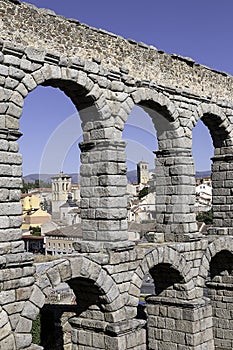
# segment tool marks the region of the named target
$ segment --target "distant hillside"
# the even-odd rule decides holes
[[[133,183],[137,182],[137,172],[136,170],[132,170],[132,171],[127,172],[127,176],[128,182]],[[197,171],[195,177],[198,178],[203,178],[211,176],[211,170],[207,170],[205,171]],[[149,169],[149,172],[155,172],[155,170],[153,169]]]
[[[56,174],[30,174],[23,177],[24,181],[29,183],[34,182],[39,179],[45,182],[50,183],[51,181],[51,177],[55,175]],[[137,182],[137,170],[127,171],[127,176],[128,182],[133,183]],[[211,176],[211,171],[209,170],[205,170],[207,171],[197,171],[196,174],[196,178],[202,178]],[[70,173],[72,174],[68,174],[72,177],[72,183],[78,183],[79,181],[79,174],[75,173]],[[154,172],[153,168],[148,171],[153,172]]]
[[[133,171],[128,171],[127,174],[127,178],[128,182],[132,183],[136,183],[137,181],[137,171],[135,170],[131,170]]]
[[[25,176],[22,178],[26,181],[24,182],[31,183],[36,181],[34,180],[41,180],[47,183],[50,183],[51,181],[51,177],[56,175],[54,174],[29,174]],[[136,182],[137,180],[137,175],[136,170],[132,170],[134,171],[129,171],[127,174],[128,181],[131,182]],[[72,174],[67,174],[70,175],[72,178],[72,183],[78,183],[79,179],[79,174],[75,173],[70,173]]]
[[[23,177],[23,179],[28,183],[35,182],[35,180],[41,180],[47,183],[50,183],[51,181],[51,177],[56,175],[58,174],[30,174]],[[75,173],[70,173],[72,174],[67,174],[70,175],[72,178],[72,183],[78,183],[79,179],[79,174]]]
[[[196,178],[201,178],[210,177],[211,175],[211,170],[208,170],[204,171],[197,171],[196,174]]]

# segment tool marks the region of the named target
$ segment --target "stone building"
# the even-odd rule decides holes
[[[202,205],[208,207],[208,210],[212,209],[211,208],[212,200],[212,186],[206,183],[202,183],[197,186],[196,187],[196,204]]]
[[[22,230],[29,230],[31,226],[32,227],[38,227],[40,228],[42,224],[46,223],[51,221],[51,215],[47,212],[41,209],[36,209],[38,210],[31,211],[24,214],[23,217]]]
[[[39,197],[33,194],[24,194],[26,195],[22,195],[21,201],[22,207],[22,224],[21,228],[23,231],[27,231],[32,227],[41,227],[41,225],[47,222],[51,221],[51,216],[46,210],[42,210],[41,208],[41,204],[40,199]]]
[[[60,214],[60,220],[66,225],[73,225],[79,223],[80,223],[80,209],[77,204],[73,201],[71,192],[68,194],[68,198],[66,202],[60,206],[59,210]]]
[[[59,210],[60,206],[64,204],[66,201],[71,190],[71,176],[68,175],[61,172],[58,175],[51,177],[52,191],[52,213],[54,218],[59,217]]]
[[[45,234],[45,254],[48,255],[57,255],[70,254],[74,252],[74,250],[73,243],[82,239],[82,233],[81,226],[80,224],[76,224],[70,226],[60,227],[54,230],[50,231]]]
[[[0,24],[0,158],[1,193],[0,198],[0,325],[0,348],[7,350],[47,350],[45,343],[38,346],[32,343],[32,324],[45,306],[46,298],[50,291],[62,282],[66,282],[76,295],[75,315],[69,319],[72,350],[108,349],[115,350],[153,350],[162,349],[203,350],[232,349],[233,263],[233,219],[232,215],[233,195],[232,189],[233,173],[233,78],[225,73],[214,71],[195,62],[190,58],[167,54],[150,46],[90,27],[74,20],[55,15],[52,11],[9,0],[0,0],[1,19]],[[26,96],[39,86],[49,86],[61,89],[71,100],[79,112],[82,122],[83,140],[80,144],[81,154],[81,211],[83,240],[74,244],[75,253],[44,267],[36,275],[32,254],[25,252],[21,236],[21,211],[22,158],[18,150],[19,122]],[[128,240],[125,143],[122,139],[122,131],[129,115],[135,104],[144,109],[151,118],[157,132],[159,149],[156,153],[156,231],[151,242],[137,244]],[[212,168],[213,204],[213,225],[205,235],[198,231],[193,207],[195,202],[195,174],[192,153],[192,130],[200,119],[209,128],[215,150]],[[140,295],[144,277],[149,273],[154,283],[154,293],[146,298],[145,313],[140,312]],[[49,337],[54,337],[54,319],[43,319],[41,325]]]
[[[138,184],[146,185],[148,183],[149,179],[149,173],[148,162],[142,161],[140,161],[137,165],[137,170]]]

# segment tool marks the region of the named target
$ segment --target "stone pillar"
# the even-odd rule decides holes
[[[146,298],[148,319],[147,325],[148,339],[149,345],[148,349],[153,350],[163,349],[164,350],[175,350],[179,349],[186,350],[201,350],[203,349],[214,350],[212,319],[212,309],[207,298],[198,300],[194,300],[191,302],[168,298],[163,298],[155,296],[150,296]]]
[[[81,153],[81,167],[80,171],[81,177],[81,212],[83,235],[83,241],[97,241],[103,244],[107,242],[120,242],[128,240],[127,225],[127,180],[126,175],[127,169],[125,163],[126,159],[125,152],[125,142],[121,141],[99,140],[101,141],[84,142],[80,144]]]
[[[164,233],[164,241],[184,241],[194,237],[197,235],[196,217],[193,208],[195,201],[195,170],[191,151],[179,148],[180,149],[169,149],[155,152],[156,156],[156,229],[157,233]]]
[[[209,229],[209,233],[220,235],[233,235],[233,217],[232,213],[233,209],[233,190],[232,192],[233,184],[233,153],[228,155],[218,155],[212,158],[213,163],[212,166],[212,183],[213,191],[212,195],[213,211],[213,228]]]
[[[229,276],[217,276],[218,281],[212,282],[207,282],[206,284],[208,288],[208,293],[211,300],[212,307],[213,311],[213,321],[214,337],[215,345],[216,349],[223,350],[228,350],[233,349],[233,319],[232,315],[233,305],[233,276]]]
[[[136,319],[127,321],[120,322],[113,324],[102,321],[90,319],[85,319],[77,317],[73,317],[69,319],[72,329],[71,335],[72,337],[72,350],[99,350],[103,349],[120,350],[146,350],[146,331],[143,327],[145,326],[145,321]]]
[[[25,307],[26,303],[29,299],[32,293],[32,286],[34,282],[34,268],[32,265],[33,259],[33,255],[24,251],[24,242],[21,240],[22,206],[20,202],[21,196],[22,174],[21,163],[22,165],[22,158],[18,151],[18,145],[16,141],[21,134],[20,132],[14,130],[2,129],[0,131],[0,233],[0,278],[1,282],[0,299],[0,321],[1,325],[0,344],[1,349],[9,350],[25,348],[31,345],[31,334],[30,334],[33,316],[32,309],[28,313]]]

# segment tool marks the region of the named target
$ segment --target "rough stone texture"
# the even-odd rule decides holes
[[[181,348],[186,350],[190,349],[206,349],[210,350],[214,349],[212,315],[212,311],[211,306],[206,304],[206,300],[197,300],[191,303],[181,302],[175,299],[168,299],[151,296],[147,298],[148,326],[149,349],[153,349],[156,350],[160,348],[167,349],[176,349]]]
[[[0,0],[0,186],[0,349],[9,350],[29,349],[42,349],[32,344],[31,327],[40,310],[42,315],[52,288],[56,288],[60,282],[67,282],[75,294],[77,304],[73,310],[69,328],[73,349],[85,350],[102,349],[173,349],[177,350],[232,349],[232,287],[233,243],[232,230],[233,222],[232,207],[233,159],[232,126],[233,120],[232,77],[199,65],[188,58],[163,53],[150,46],[117,36],[56,15],[51,11],[15,1]],[[38,266],[35,274],[32,256],[24,252],[20,229],[21,223],[20,190],[22,181],[21,156],[18,152],[19,122],[25,97],[39,85],[44,85],[59,88],[70,98],[79,112],[83,130],[83,141],[80,145],[81,153],[81,214],[84,240],[75,245],[76,253],[69,258]],[[135,245],[127,240],[127,212],[125,144],[122,140],[122,131],[132,109],[136,104],[144,109],[151,118],[157,132],[159,149],[156,153],[156,216],[155,227],[161,242]],[[191,151],[192,143],[192,130],[200,118],[209,129],[216,149],[213,161],[213,207],[214,223],[207,236],[199,236],[193,208],[195,198],[194,183],[194,169]],[[155,295],[148,299],[147,313],[138,306],[143,278],[147,273],[151,273],[155,286]],[[61,325],[60,319],[67,311],[58,310],[56,325]],[[57,336],[49,329],[50,336]],[[45,323],[44,332],[49,331]]]
[[[10,56],[11,50],[9,50],[7,62],[19,67],[20,63],[19,58],[24,47],[28,47],[25,59],[31,63],[42,64],[45,58],[49,63],[68,62],[74,66],[84,66],[83,60],[94,60],[102,63],[106,68],[114,70],[110,74],[115,77],[125,75],[129,83],[135,78],[142,79],[146,85],[151,79],[156,84],[183,89],[199,95],[210,95],[215,94],[219,99],[232,96],[232,78],[225,73],[218,73],[206,67],[201,66],[190,58],[183,57],[176,55],[168,55],[152,46],[130,40],[105,31],[92,28],[73,19],[68,20],[61,16],[56,16],[52,11],[37,8],[24,3],[19,6],[2,0],[1,4],[2,16],[1,28],[2,38],[6,41],[14,41],[16,37],[21,46],[21,50],[15,59]],[[89,62],[84,67],[95,74],[101,70],[97,62]],[[60,40],[62,34],[66,40]]]
[[[233,300],[232,296],[233,292],[233,281],[232,276],[227,276],[225,279],[225,283],[217,282],[219,283],[213,282],[209,282],[208,285],[209,290],[209,294],[213,308],[213,317],[214,335],[216,347],[219,349],[229,349],[233,347],[233,341],[232,318],[232,314]],[[218,279],[220,280],[224,280],[224,276]]]

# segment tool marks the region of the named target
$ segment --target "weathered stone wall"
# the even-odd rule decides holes
[[[179,348],[184,349],[194,349],[198,350],[205,349],[212,350],[214,349],[212,316],[212,309],[207,300],[204,299],[194,303],[181,302],[175,299],[171,300],[151,296],[147,298],[148,326],[149,349],[157,350],[161,348],[165,350],[175,350]]]
[[[109,251],[101,254],[91,253],[86,253],[81,256],[53,262],[50,267],[42,271],[42,275],[38,275],[36,285],[41,289],[45,298],[52,288],[57,287],[62,282],[66,281],[74,290],[78,289],[77,300],[78,308],[76,316],[70,320],[73,329],[72,334],[74,344],[81,345],[85,349],[94,348],[107,350],[111,343],[113,349],[130,349],[139,346],[142,350],[145,342],[145,318],[136,321],[135,317],[138,313],[138,303],[144,275],[150,272],[154,279],[157,295],[147,298],[147,332],[149,345],[148,349],[155,349],[159,346],[169,349],[169,346],[175,349],[179,346],[184,349],[200,349],[204,347],[214,349],[225,345],[224,349],[231,349],[231,319],[232,286],[230,282],[233,276],[215,277],[215,282],[208,283],[211,298],[207,298],[204,288],[213,259],[218,253],[229,256],[227,266],[223,265],[222,270],[230,270],[232,263],[233,242],[230,237],[226,242],[225,248],[228,254],[222,253],[224,238],[217,238],[212,241],[207,239],[189,243],[158,245],[160,244],[142,244],[136,247],[119,252]],[[77,281],[81,277],[87,280],[92,280],[102,294],[100,304],[89,304],[86,311],[80,306],[85,304],[85,300],[92,300],[92,295],[97,293],[90,284],[86,283],[82,295],[82,280]],[[164,285],[162,289],[157,288],[162,281]],[[221,283],[216,283],[217,279],[221,278]],[[157,274],[153,272],[157,269]],[[141,341],[140,345],[136,344]]]
[[[233,348],[233,338],[232,321],[233,299],[233,280],[232,276],[222,276],[218,278],[219,282],[208,282],[209,294],[213,310],[213,325],[215,342],[217,350],[228,349]]]
[[[133,40],[127,40],[121,37],[103,30],[92,28],[73,19],[69,20],[61,16],[57,16],[51,10],[39,9],[29,4],[23,3],[17,6],[6,0],[1,0],[0,4],[1,16],[0,26],[2,39],[7,41],[16,42],[23,46],[21,47],[30,46],[40,50],[43,48],[47,53],[51,52],[51,61],[55,51],[64,56],[63,59],[77,57],[77,65],[83,59],[92,61],[101,62],[105,68],[119,72],[129,71],[129,77],[125,79],[130,85],[132,80],[153,81],[153,84],[182,89],[192,93],[210,98],[227,100],[232,100],[232,77],[224,73],[219,73],[195,63],[192,59],[164,53],[149,45],[142,43],[138,43]]]

